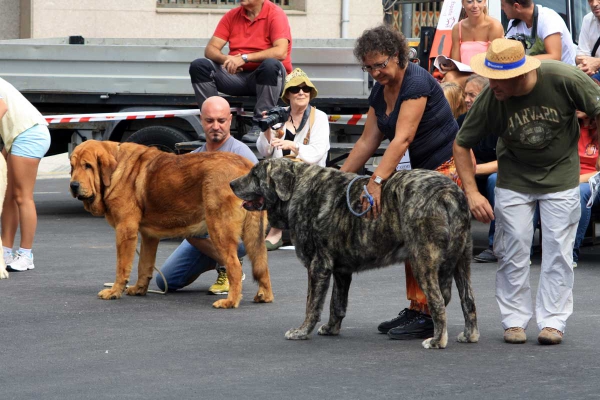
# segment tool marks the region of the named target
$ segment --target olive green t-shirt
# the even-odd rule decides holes
[[[593,118],[600,113],[600,87],[584,73],[575,67],[556,61],[544,60],[536,71],[538,80],[532,91],[528,95],[512,97],[504,101],[497,100],[489,87],[480,93],[468,114],[456,138],[457,144],[466,148],[472,148],[487,135],[500,136],[497,144],[498,174],[497,187],[504,188],[523,193],[554,193],[577,187],[579,183],[579,159],[578,150],[579,126],[575,111],[580,110]]]

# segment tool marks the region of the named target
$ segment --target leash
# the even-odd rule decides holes
[[[360,217],[366,214],[372,207],[374,205],[374,201],[372,196],[367,189],[367,185],[363,185],[363,194],[361,195],[361,199],[366,197],[369,202],[369,205],[367,209],[361,213],[359,213],[353,210],[350,200],[350,191],[351,187],[356,180],[363,178],[370,178],[367,176],[362,176],[358,175],[352,179],[348,185],[346,193],[347,204],[348,208],[353,215]]]
[[[168,284],[166,279],[162,272],[155,266],[153,266],[154,270],[156,270],[161,276],[165,285],[165,291],[147,289],[147,293],[154,293],[159,294],[166,295],[168,291]],[[108,287],[112,288],[114,284],[115,283],[106,283],[105,282],[104,287]],[[139,258],[140,254],[139,251],[136,246],[136,252]],[[125,287],[127,288],[130,286],[128,285]]]

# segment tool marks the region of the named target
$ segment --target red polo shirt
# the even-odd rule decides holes
[[[220,21],[214,33],[215,36],[229,43],[230,55],[253,53],[268,49],[272,47],[274,42],[279,39],[288,39],[288,50],[286,59],[282,62],[288,74],[292,71],[291,57],[292,43],[290,26],[285,12],[278,6],[274,4],[269,0],[265,0],[262,8],[258,16],[252,22],[247,16],[243,7],[239,6],[226,13]],[[254,70],[258,67],[258,63],[249,62],[244,66],[244,70]]]

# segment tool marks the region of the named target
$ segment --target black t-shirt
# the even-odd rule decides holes
[[[378,127],[385,137],[391,141],[395,137],[397,120],[402,101],[427,97],[427,103],[413,141],[409,147],[409,151],[412,168],[420,168],[434,170],[452,157],[452,145],[458,130],[458,126],[447,101],[439,84],[426,70],[414,63],[408,64],[397,101],[390,115],[386,115],[386,103],[383,96],[384,86],[378,83],[375,84],[369,97],[369,104],[375,111]]]

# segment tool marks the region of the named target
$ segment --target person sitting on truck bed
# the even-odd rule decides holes
[[[223,16],[205,50],[205,57],[194,60],[191,64],[189,70],[192,84],[199,108],[208,97],[222,93],[235,96],[257,96],[253,119],[261,119],[263,111],[269,110],[276,105],[282,89],[284,76],[292,71],[291,56],[292,43],[290,26],[286,15],[282,9],[268,0],[242,0],[239,7],[232,9]],[[249,138],[256,142],[260,130],[257,124],[253,122]],[[229,42],[229,52],[226,56],[222,50]]]
[[[588,75],[600,81],[600,73],[597,72],[600,70],[600,54],[598,50],[600,46],[600,0],[587,0],[592,11],[584,16],[582,24],[577,49],[576,63],[578,67]]]
[[[532,0],[501,0],[501,8],[509,19],[508,28],[505,34],[506,38],[521,40],[526,49],[526,53],[539,59],[551,59],[563,62],[575,66],[575,48],[569,31],[562,17],[555,11],[549,8],[534,4]]]
[[[408,60],[408,45],[404,35],[387,25],[364,31],[355,43],[354,55],[363,64],[362,69],[370,74],[376,82],[369,97],[369,109],[363,131],[340,170],[347,172],[358,172],[378,148],[384,139],[389,139],[390,143],[367,185],[367,191],[373,196],[373,209],[368,213],[376,218],[380,214],[381,184],[394,173],[404,154],[409,150],[411,168],[435,170],[448,176],[456,182],[457,177],[452,156],[452,145],[459,128],[439,84],[426,70]],[[396,318],[378,325],[378,330],[393,339],[427,338],[433,336],[433,324],[428,308],[426,298],[413,275],[408,259],[405,263],[407,294],[411,306],[402,310]]]
[[[193,283],[202,273],[216,268],[218,273],[217,281],[209,288],[209,292],[215,294],[227,294],[229,290],[229,284],[224,266],[217,265],[215,260],[219,258],[210,238],[207,234],[203,237],[186,238],[180,245],[167,259],[161,268],[163,274],[168,285],[169,291],[174,291]],[[201,120],[203,129],[206,134],[207,140],[205,144],[193,152],[216,151],[225,151],[239,154],[256,164],[258,160],[248,146],[231,136],[230,131],[232,117],[229,103],[224,99],[218,96],[207,98],[201,109]],[[165,290],[165,283],[160,273],[156,278],[156,283],[161,290]],[[244,245],[241,241],[238,246],[238,257],[243,257],[246,253]]]
[[[0,78],[0,134],[4,147],[0,156],[6,157],[7,165],[8,183],[2,212],[1,225],[3,252],[3,257],[9,271],[25,271],[34,269],[34,260],[32,252],[32,247],[37,225],[37,215],[34,200],[34,188],[40,161],[49,149],[51,140],[46,120],[38,110],[10,83]],[[20,247],[14,254],[12,250],[17,230],[20,227]]]

